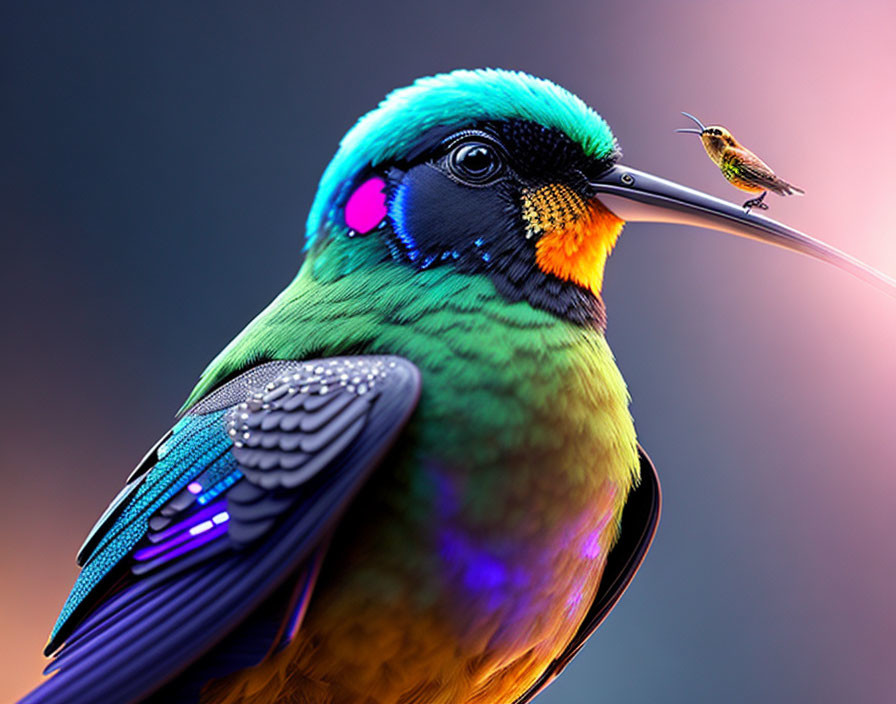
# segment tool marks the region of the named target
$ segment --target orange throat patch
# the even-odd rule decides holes
[[[597,200],[587,201],[572,189],[562,184],[550,184],[535,189],[524,191],[522,210],[527,226],[527,237],[538,237],[536,245],[536,263],[543,272],[574,283],[600,295],[606,260],[613,248],[625,223]]]

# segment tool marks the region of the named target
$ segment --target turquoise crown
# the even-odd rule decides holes
[[[334,207],[345,200],[356,176],[363,170],[402,157],[424,133],[434,127],[467,124],[478,121],[520,119],[557,129],[582,146],[586,155],[599,159],[608,158],[618,152],[617,143],[608,125],[601,116],[577,96],[552,82],[522,72],[497,69],[462,70],[417,79],[412,85],[392,91],[376,108],[360,118],[341,140],[338,151],[324,172],[308,218],[306,248],[310,246]]]

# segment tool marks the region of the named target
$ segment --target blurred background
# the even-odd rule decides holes
[[[298,266],[305,217],[319,176],[345,130],[388,91],[420,75],[461,67],[497,66],[522,69],[554,80],[576,92],[605,116],[621,141],[625,163],[741,203],[745,196],[725,183],[695,137],[672,132],[690,124],[678,111],[723,124],[785,177],[807,190],[804,198],[769,197],[770,215],[896,273],[895,141],[892,132],[896,103],[896,5],[872,1],[510,2],[390,3],[4,3],[0,15],[0,197],[3,397],[0,451],[0,700],[16,699],[40,679],[42,645],[77,571],[73,556],[90,527],[145,450],[165,431],[205,363],[286,284]],[[884,702],[896,688],[896,553],[896,302],[837,270],[792,254],[715,233],[657,225],[628,226],[607,268],[608,337],[631,389],[638,432],[662,475],[665,504],[657,541],[628,593],[564,676],[539,699],[540,703],[773,701]]]

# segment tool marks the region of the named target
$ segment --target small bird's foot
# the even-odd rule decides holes
[[[768,205],[763,202],[766,195],[768,191],[764,191],[759,197],[748,200],[743,205],[743,206],[748,214],[753,207],[763,210],[768,210]]]

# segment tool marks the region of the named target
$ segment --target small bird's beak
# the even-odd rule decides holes
[[[702,135],[706,129],[702,122],[692,114],[686,112],[682,112],[681,114],[691,119],[698,125],[699,129],[691,128],[684,128],[676,129],[675,132],[684,133],[691,133],[703,136]]]
[[[896,280],[833,247],[780,223],[765,217],[746,212],[739,206],[701,192],[649,174],[617,164],[591,184],[599,201],[615,215],[626,222],[663,222],[703,227],[757,240],[805,254],[829,263],[896,297]]]

